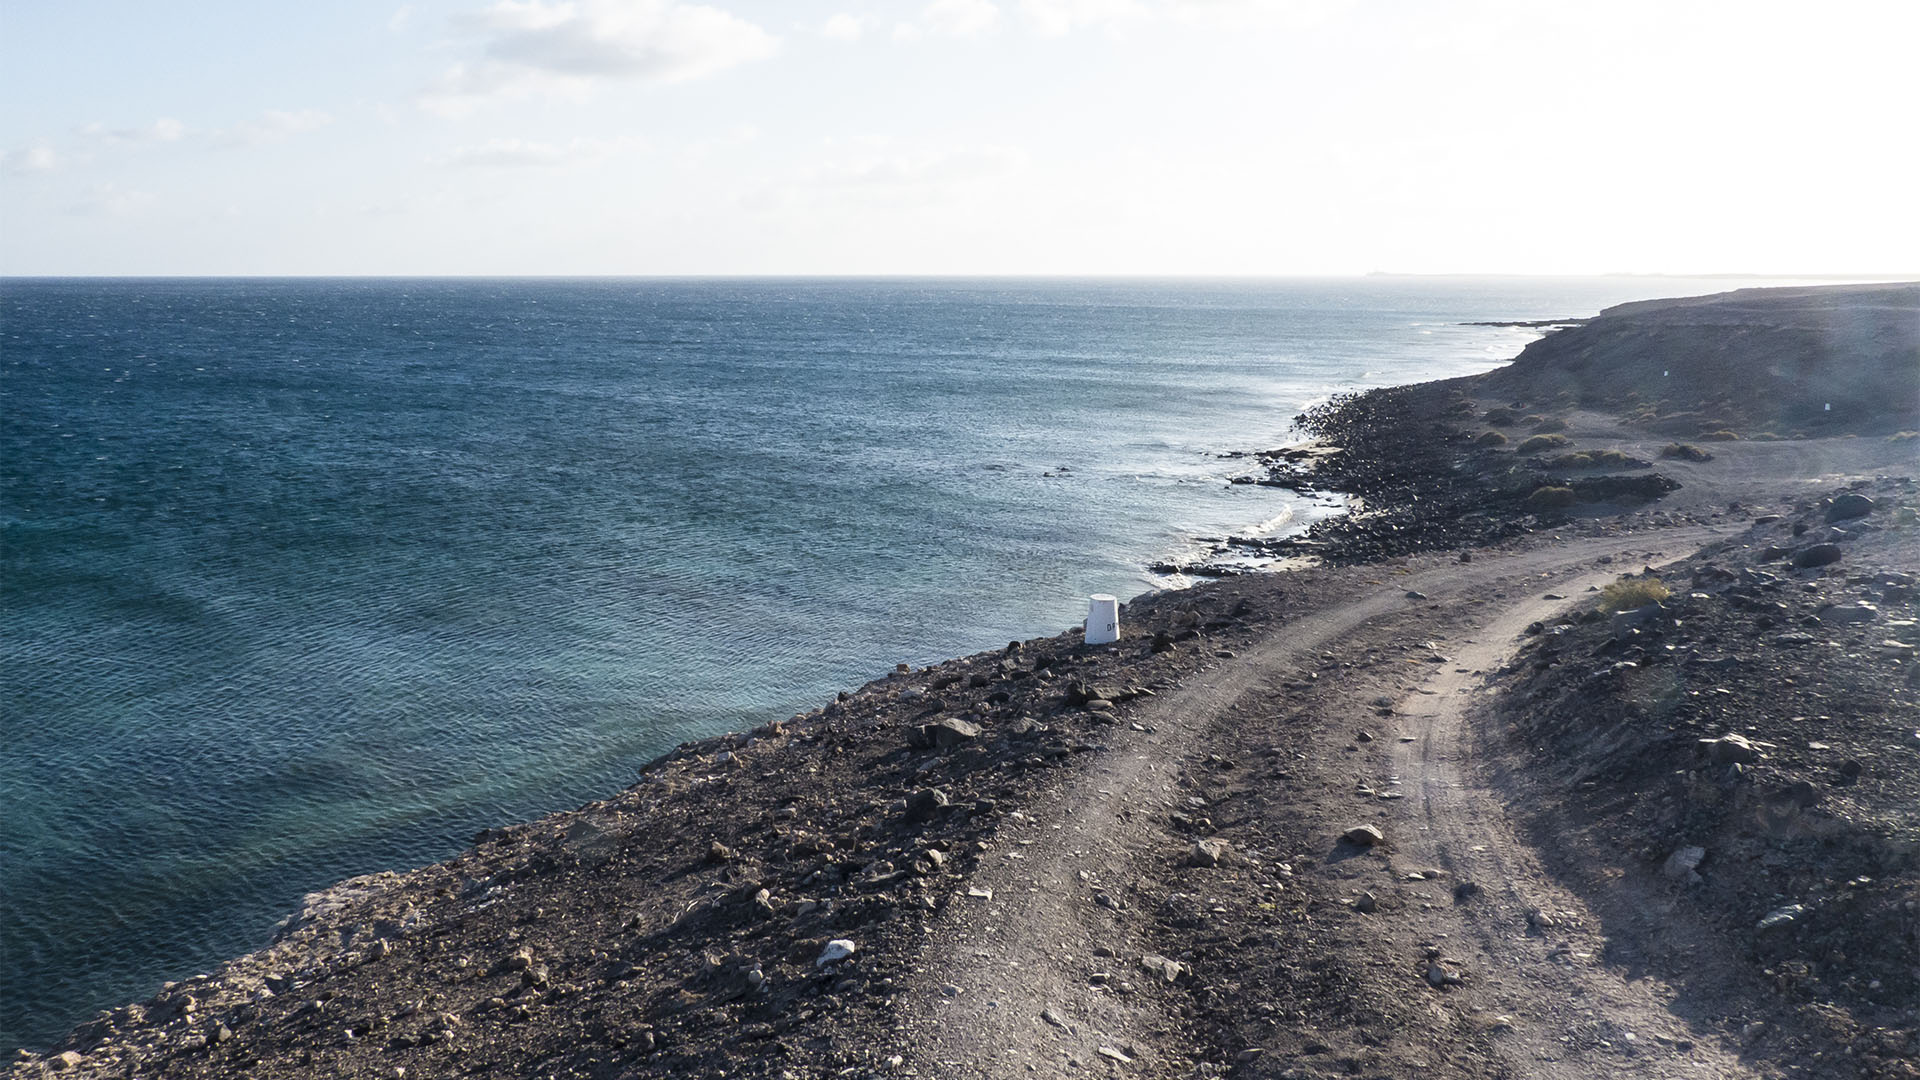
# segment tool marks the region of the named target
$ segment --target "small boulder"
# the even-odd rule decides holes
[[[1383,841],[1385,836],[1378,827],[1370,824],[1351,827],[1341,835],[1341,840],[1346,843],[1358,847],[1371,847]]]
[[[1170,983],[1175,982],[1189,970],[1185,964],[1156,954],[1147,954],[1140,959],[1139,966],[1146,972]]]
[[[1655,602],[1632,610],[1615,613],[1610,619],[1609,628],[1615,639],[1624,639],[1631,636],[1631,632],[1649,625],[1667,613],[1667,608]]]
[[[1819,612],[1819,619],[1824,623],[1842,625],[1870,622],[1878,617],[1879,609],[1871,603],[1861,601],[1850,603],[1833,605]]]
[[[1695,871],[1705,858],[1706,852],[1704,848],[1699,846],[1684,846],[1671,853],[1663,867],[1663,874],[1671,880],[1694,882],[1700,880]]]
[[[1735,764],[1750,764],[1758,760],[1759,752],[1748,739],[1738,733],[1731,733],[1719,738],[1701,740],[1702,745],[1706,747],[1710,761],[1716,765]]]
[[[1228,859],[1231,847],[1227,841],[1213,838],[1204,838],[1196,841],[1188,856],[1189,865],[1200,867],[1215,867]]]
[[[1800,904],[1791,904],[1769,911],[1756,925],[1756,932],[1763,933],[1788,927],[1801,920],[1806,912],[1805,906]]]
[[[858,946],[854,941],[847,939],[836,939],[828,942],[815,962],[816,969],[848,959],[857,952]]]
[[[935,723],[924,725],[917,729],[916,741],[920,746],[947,749],[972,741],[980,736],[981,730],[977,725],[957,717],[946,717]]]
[[[1792,566],[1802,569],[1815,568],[1832,564],[1842,560],[1843,552],[1839,545],[1832,543],[1821,543],[1804,548],[1793,556]]]
[[[1835,497],[1825,513],[1826,522],[1831,523],[1863,517],[1872,513],[1876,505],[1872,499],[1866,496],[1851,492]]]
[[[913,820],[922,820],[932,817],[948,808],[950,800],[947,794],[939,788],[923,788],[913,792],[906,800],[906,815]]]

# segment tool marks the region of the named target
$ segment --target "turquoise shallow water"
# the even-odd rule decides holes
[[[1519,351],[1530,332],[1458,323],[1591,313],[1608,302],[1732,287],[1715,281],[1368,279],[1349,281],[10,280],[0,284],[0,679],[7,751],[1,758],[0,1048],[47,1041],[90,1013],[259,945],[302,893],[347,875],[443,858],[478,828],[573,806],[631,783],[640,763],[685,739],[792,714],[904,661],[923,663],[1070,626],[1090,592],[1136,593],[1161,583],[1143,567],[1227,531],[1295,528],[1327,510],[1271,489],[1228,488],[1222,451],[1280,444],[1297,409],[1333,390],[1479,371]]]

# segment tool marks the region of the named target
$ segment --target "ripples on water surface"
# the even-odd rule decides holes
[[[639,764],[681,741],[803,710],[904,660],[924,663],[1071,625],[1087,592],[1137,593],[1156,584],[1142,566],[1226,530],[1294,526],[1324,512],[1277,490],[1224,487],[1232,465],[1209,454],[1279,444],[1297,408],[1332,389],[1478,371],[1516,352],[1530,334],[1457,322],[1579,314],[1637,296],[1713,291],[1715,282],[1372,280],[1342,282],[952,281],[8,281],[0,284],[0,584],[4,829],[0,831],[0,1048],[48,1040],[90,1013],[259,945],[302,893],[351,874],[430,861],[454,852],[475,829],[574,806],[631,783]]]

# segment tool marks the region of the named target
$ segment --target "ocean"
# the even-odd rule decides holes
[[[1286,443],[1293,414],[1332,392],[1482,371],[1516,354],[1535,332],[1461,323],[1583,315],[1623,300],[1719,291],[1741,282],[1644,279],[1379,278],[1316,280],[11,279],[0,283],[0,799],[0,1049],[47,1043],[92,1014],[261,945],[304,893],[352,874],[422,864],[456,853],[476,830],[574,806],[632,784],[642,763],[685,740],[795,714],[905,662],[922,664],[1075,625],[1091,592],[1133,594],[1175,584],[1145,567],[1204,551],[1207,537],[1298,530],[1336,507],[1279,490],[1227,484],[1249,464],[1221,455]]]

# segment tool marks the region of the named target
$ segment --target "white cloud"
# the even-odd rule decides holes
[[[1021,14],[1037,33],[1047,36],[1060,36],[1082,27],[1109,24],[1147,16],[1150,12],[1140,0],[1021,0]]]
[[[41,141],[21,149],[0,153],[0,169],[15,175],[51,172],[61,167],[65,162],[61,155],[47,142]]]
[[[394,11],[387,22],[387,26],[390,32],[402,34],[411,24],[415,11],[414,7],[410,4],[403,4]]]
[[[694,79],[771,56],[779,41],[759,26],[714,7],[668,0],[584,0],[548,3],[544,0],[501,0],[490,8],[455,19],[456,28],[483,40],[478,59],[451,67],[423,96],[423,104],[436,112],[464,112],[485,98],[541,92],[581,96],[593,81],[619,79],[670,83]]]
[[[821,36],[835,40],[852,41],[857,40],[863,35],[865,28],[863,20],[856,16],[846,13],[837,13],[826,20],[819,30]]]
[[[314,109],[297,110],[267,110],[258,117],[227,128],[209,131],[206,136],[212,145],[223,147],[245,147],[280,142],[294,135],[308,133],[333,123],[334,119],[329,113]]]
[[[281,141],[291,136],[311,132],[334,122],[332,115],[318,109],[266,110],[258,116],[225,128],[190,128],[175,118],[161,118],[146,126],[110,128],[98,122],[80,128],[79,134],[86,139],[98,142],[124,144],[160,144],[183,143],[224,148],[252,146]]]
[[[458,148],[436,161],[439,165],[454,168],[546,168],[593,163],[615,154],[644,148],[644,142],[631,136],[604,140],[574,139],[565,144],[513,138],[495,138],[482,143]]]
[[[912,39],[928,35],[950,37],[969,37],[981,35],[993,29],[998,23],[1000,12],[998,5],[990,0],[931,0],[921,12],[917,21],[897,24],[894,33],[897,39]]]
[[[66,212],[79,216],[126,216],[141,210],[155,201],[155,196],[148,192],[126,188],[116,183],[109,182],[91,185],[79,199],[67,205]]]
[[[86,138],[106,141],[128,143],[160,143],[177,142],[187,134],[187,128],[175,118],[162,117],[147,125],[133,127],[109,128],[100,123],[88,124],[79,131]]]

